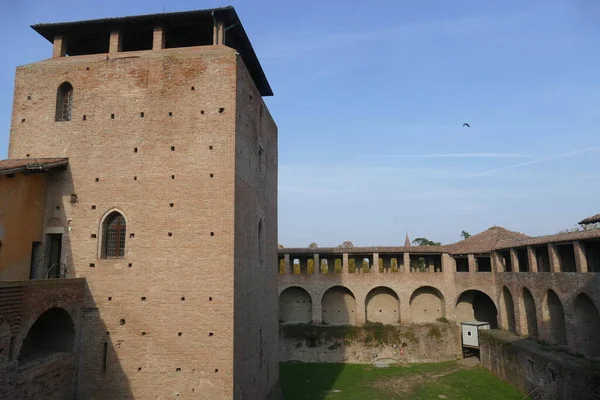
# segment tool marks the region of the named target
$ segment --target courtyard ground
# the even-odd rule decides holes
[[[425,399],[472,400],[523,400],[528,398],[516,389],[492,375],[489,371],[477,365],[473,365],[463,361],[450,361],[452,362],[400,365],[391,365],[387,368],[378,368],[372,365],[350,364],[280,363],[280,380],[285,400],[394,400],[399,399],[420,400]]]

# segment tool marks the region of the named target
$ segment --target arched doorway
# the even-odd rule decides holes
[[[39,316],[32,326],[23,342],[19,355],[19,363],[24,363],[60,352],[73,352],[75,336],[75,330],[73,322],[67,311],[61,308],[51,308]]]
[[[324,324],[339,325],[343,325],[348,324],[352,325],[356,323],[356,301],[354,296],[350,290],[341,286],[334,286],[327,290],[322,297],[322,320]]]
[[[507,326],[509,331],[516,333],[516,327],[515,314],[514,303],[513,298],[508,288],[504,285],[502,297],[504,305],[504,309],[507,321]]]
[[[365,304],[366,310],[366,320],[369,322],[380,322],[386,324],[398,323],[400,321],[399,298],[397,294],[391,289],[387,287],[376,287],[369,292],[366,298]]]
[[[306,323],[312,321],[312,302],[310,294],[304,289],[300,287],[288,287],[279,295],[279,321],[283,323]]]
[[[410,307],[412,322],[415,323],[429,323],[445,317],[445,302],[444,297],[438,289],[428,286],[418,288],[414,291],[410,299]]]
[[[533,337],[537,337],[538,335],[537,314],[535,302],[533,297],[531,293],[527,288],[523,288],[522,295],[522,305],[521,310],[523,315],[521,317],[521,331],[523,335]]]
[[[476,321],[489,322],[492,329],[498,329],[497,318],[498,312],[496,306],[491,298],[486,294],[477,290],[467,290],[460,295],[457,301],[456,308],[457,322]]]
[[[596,356],[600,355],[600,341],[599,337],[600,329],[600,316],[598,310],[590,297],[583,293],[581,293],[576,297],[574,315],[575,335],[574,348],[581,353],[591,356]]]
[[[544,306],[544,320],[547,321],[549,338],[551,342],[566,345],[567,341],[565,319],[564,310],[561,302],[557,294],[552,290],[548,290],[547,293]]]

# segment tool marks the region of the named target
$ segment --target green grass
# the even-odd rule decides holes
[[[457,362],[443,362],[445,363],[413,364],[405,366],[392,366],[388,368],[376,368],[370,365],[350,364],[324,364],[280,363],[280,378],[285,400],[384,400],[407,399],[413,400],[438,399],[440,394],[451,400],[487,399],[492,400],[520,400],[524,397],[520,392],[492,375],[489,371],[480,367],[459,369]]]

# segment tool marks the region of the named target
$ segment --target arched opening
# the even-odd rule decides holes
[[[334,286],[325,292],[322,298],[322,323],[336,325],[355,324],[356,320],[356,304],[355,297],[349,289],[339,286]]]
[[[516,334],[516,327],[515,314],[514,303],[513,298],[510,292],[505,285],[503,288],[503,294],[502,296],[504,305],[504,309],[507,321],[508,330]]]
[[[523,335],[533,337],[538,337],[537,315],[535,302],[533,297],[531,293],[527,288],[523,288],[522,295],[522,305],[521,310],[524,315],[521,316],[521,330]]]
[[[435,322],[435,321],[445,317],[445,301],[441,292],[437,289],[432,287],[427,286],[425,287],[421,287],[414,291],[410,299],[410,307],[412,322],[415,323],[424,323]]]
[[[369,322],[378,322],[386,324],[399,323],[400,319],[399,298],[395,292],[391,289],[386,287],[376,287],[369,292],[366,298],[365,304],[366,310],[366,320]]]
[[[573,346],[578,351],[589,356],[596,356],[600,355],[600,340],[598,336],[600,329],[600,316],[596,307],[590,297],[581,292],[576,298],[575,303],[574,317],[575,333],[575,340]]]
[[[73,96],[73,87],[69,82],[65,82],[60,85],[57,91],[56,114],[55,121],[70,121],[72,116]]]
[[[75,330],[73,322],[67,311],[61,308],[51,308],[39,316],[35,323],[31,327],[24,341],[19,354],[19,363],[24,363],[60,352],[72,352],[75,338]]]
[[[121,258],[125,256],[126,230],[126,221],[123,215],[117,211],[113,211],[107,216],[103,222],[102,237],[103,237],[102,256],[104,258]]]
[[[551,342],[566,345],[567,343],[564,310],[561,302],[556,293],[552,290],[548,290],[547,293],[543,310],[544,314],[544,320],[548,327],[549,338]]]
[[[307,323],[312,321],[312,302],[310,294],[305,289],[298,287],[289,287],[282,291],[279,297],[279,321],[283,323]]]
[[[258,255],[259,265],[264,265],[265,253],[264,239],[263,224],[262,220],[260,220],[258,224],[258,229],[257,236],[258,234],[257,243],[257,251]]]
[[[498,311],[492,299],[486,294],[477,290],[467,290],[460,295],[457,301],[456,308],[457,322],[477,321],[490,323],[490,329],[496,329],[498,328],[497,319]]]

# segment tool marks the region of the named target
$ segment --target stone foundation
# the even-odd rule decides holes
[[[460,328],[454,324],[441,323],[405,326],[374,324],[368,324],[364,326],[325,326],[303,325],[280,325],[279,358],[281,362],[293,361],[321,363],[371,363],[377,360],[390,359],[400,363],[425,362],[435,362],[453,360],[461,357],[460,336]]]

